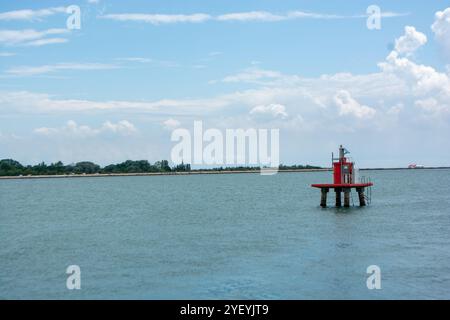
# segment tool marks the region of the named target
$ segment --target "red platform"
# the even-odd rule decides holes
[[[315,188],[328,188],[332,189],[339,188],[363,188],[373,186],[373,183],[359,183],[355,184],[312,184],[311,186]]]

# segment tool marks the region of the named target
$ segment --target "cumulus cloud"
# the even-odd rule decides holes
[[[396,51],[392,51],[386,59],[386,61],[379,64],[382,70],[387,73],[392,73],[399,77],[410,85],[411,91],[416,95],[421,95],[433,92],[439,92],[444,94],[448,94],[450,90],[450,78],[444,73],[439,72],[435,69],[433,67],[417,64],[407,58],[400,57]]]
[[[349,92],[344,90],[340,90],[334,97],[334,101],[339,109],[339,114],[342,116],[348,115],[352,115],[358,118],[363,119],[367,119],[371,118],[376,114],[376,110],[367,106],[361,104],[353,98]]]
[[[100,131],[105,132],[110,132],[124,135],[128,135],[137,132],[136,128],[133,124],[126,120],[122,120],[117,123],[112,123],[109,121],[105,122],[102,126],[100,130]]]
[[[280,104],[271,104],[267,105],[262,105],[254,107],[249,113],[252,117],[259,119],[273,120],[274,119],[284,119],[288,118],[288,114],[287,114],[285,106]]]
[[[405,26],[405,34],[397,39],[395,43],[395,50],[400,54],[404,54],[409,55],[416,51],[417,49],[426,44],[427,40],[426,35],[422,33],[417,31],[414,27],[410,26]]]
[[[162,123],[164,129],[168,130],[172,130],[175,129],[181,125],[180,121],[171,118],[166,120]]]
[[[341,122],[346,121],[346,126],[363,125],[374,127],[374,124],[384,126],[387,117],[404,121],[416,119],[422,113],[429,113],[431,109],[446,116],[450,97],[450,82],[448,73],[438,71],[432,67],[415,63],[407,56],[403,56],[394,49],[384,61],[379,64],[379,72],[356,75],[348,73],[341,73],[310,78],[286,74],[276,71],[252,68],[220,80],[226,82],[255,84],[254,88],[214,96],[210,98],[184,99],[165,99],[153,101],[140,101],[120,100],[100,101],[76,99],[62,99],[51,95],[28,92],[1,92],[0,97],[0,110],[1,114],[21,113],[45,113],[60,114],[72,112],[105,112],[116,111],[126,113],[141,112],[150,115],[156,115],[174,119],[180,115],[194,117],[214,117],[232,115],[233,119],[263,118],[272,119],[291,119],[299,115],[311,126],[331,128],[334,124],[336,116],[341,116]],[[425,106],[422,102],[434,97],[436,103]],[[366,121],[352,121],[356,118]]]
[[[443,103],[434,98],[426,98],[428,99],[418,100],[415,103],[415,105],[428,113],[439,115],[441,115],[444,113],[450,113],[450,103]]]
[[[388,56],[385,61],[378,64],[385,75],[394,75],[396,78],[405,83],[409,95],[414,98],[414,105],[423,111],[445,114],[448,110],[448,101],[450,101],[450,78],[448,74],[441,72],[430,66],[418,64],[406,57],[402,57],[400,52],[394,50]],[[412,49],[417,48],[420,43],[424,42],[424,38],[418,35],[416,30],[409,29],[405,29],[405,35],[397,39],[396,44],[403,41],[407,42],[409,41],[404,39],[416,39],[411,46],[404,45],[412,50],[402,51],[408,53],[413,52]]]
[[[69,120],[65,126],[59,128],[45,127],[37,128],[33,131],[37,134],[49,136],[52,135],[58,135],[76,137],[83,137],[83,138],[95,136],[106,133],[111,133],[121,135],[129,135],[135,133],[137,130],[134,125],[126,120],[122,120],[116,123],[111,123],[110,121],[106,121],[100,128],[92,128],[86,125],[78,125],[74,120]]]
[[[446,8],[444,11],[440,11],[436,12],[435,16],[435,20],[431,28],[440,44],[442,45],[448,56],[450,59],[450,8]]]

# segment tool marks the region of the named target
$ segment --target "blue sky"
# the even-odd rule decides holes
[[[413,162],[429,165],[450,165],[449,131],[450,97],[449,65],[450,11],[443,1],[202,1],[98,1],[1,1],[0,9],[0,158],[14,158],[25,163],[92,160],[104,164],[129,159],[169,159],[171,146],[170,131],[177,127],[192,127],[193,120],[203,120],[207,126],[221,128],[280,128],[281,160],[285,163],[310,163],[326,165],[331,152],[341,143],[348,145],[361,166],[403,166]],[[380,31],[366,28],[366,8],[375,3],[384,14]],[[77,4],[81,10],[81,30],[67,30],[64,7]]]

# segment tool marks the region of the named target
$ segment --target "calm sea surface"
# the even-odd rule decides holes
[[[320,190],[310,188],[309,184],[331,181],[331,173],[284,173],[273,176],[250,174],[56,179],[0,181],[0,298],[65,299],[105,298],[170,299],[381,299],[450,298],[450,170],[413,170],[409,171],[372,171],[362,173],[370,176],[375,183],[371,206],[364,208],[355,207],[349,209],[319,208]],[[381,267],[382,290],[368,290],[366,270],[371,264]],[[81,269],[81,290],[67,290],[66,285],[68,265],[79,265]],[[329,193],[329,203],[334,202],[334,193]]]

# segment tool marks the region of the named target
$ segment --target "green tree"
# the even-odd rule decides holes
[[[17,161],[10,159],[3,159],[5,160],[0,160],[0,175],[3,176],[16,176],[22,174],[24,167]]]

